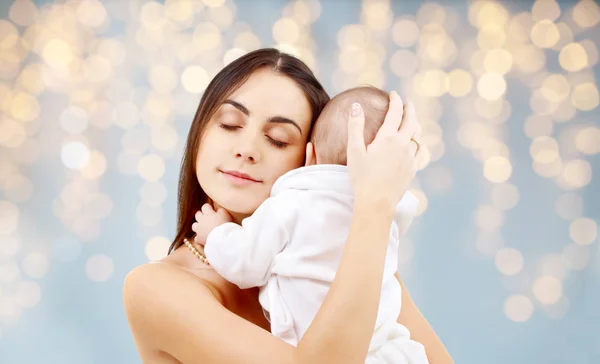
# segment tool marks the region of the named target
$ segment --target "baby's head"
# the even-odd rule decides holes
[[[352,103],[357,102],[362,106],[365,116],[364,136],[366,146],[372,142],[384,120],[389,104],[389,95],[380,89],[370,86],[363,86],[350,89],[338,94],[328,102],[315,123],[310,140],[314,147],[317,164],[332,164],[347,165],[347,122]]]

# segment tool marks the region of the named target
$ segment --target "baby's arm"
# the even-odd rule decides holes
[[[255,211],[253,215],[243,220],[241,226],[231,222],[220,225],[211,231],[208,235],[204,249],[206,255],[211,265],[222,277],[243,289],[265,285],[268,279],[272,263],[275,256],[282,251],[289,239],[287,226],[292,223],[293,207],[289,205],[289,201],[278,196],[277,198],[269,198]]]

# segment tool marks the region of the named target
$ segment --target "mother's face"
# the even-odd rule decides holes
[[[196,174],[201,187],[217,205],[229,211],[238,222],[252,214],[259,205],[269,196],[272,186],[276,179],[285,173],[304,164],[305,150],[312,117],[310,106],[301,88],[292,80],[271,70],[263,69],[256,72],[221,105],[206,126],[199,148],[196,161]]]

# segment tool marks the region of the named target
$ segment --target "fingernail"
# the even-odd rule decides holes
[[[352,104],[351,109],[351,116],[356,116],[360,115],[361,109],[361,108],[360,104],[355,102],[355,103]]]

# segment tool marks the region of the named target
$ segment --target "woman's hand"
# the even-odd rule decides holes
[[[389,107],[384,121],[372,143],[366,147],[364,137],[364,129],[365,117],[361,106],[357,103],[353,103],[348,122],[348,131],[347,162],[356,200],[369,201],[393,210],[406,191],[414,176],[422,158],[422,153],[418,144],[421,128],[416,118],[414,105],[410,102],[403,106],[402,101],[396,92],[391,91]]]

